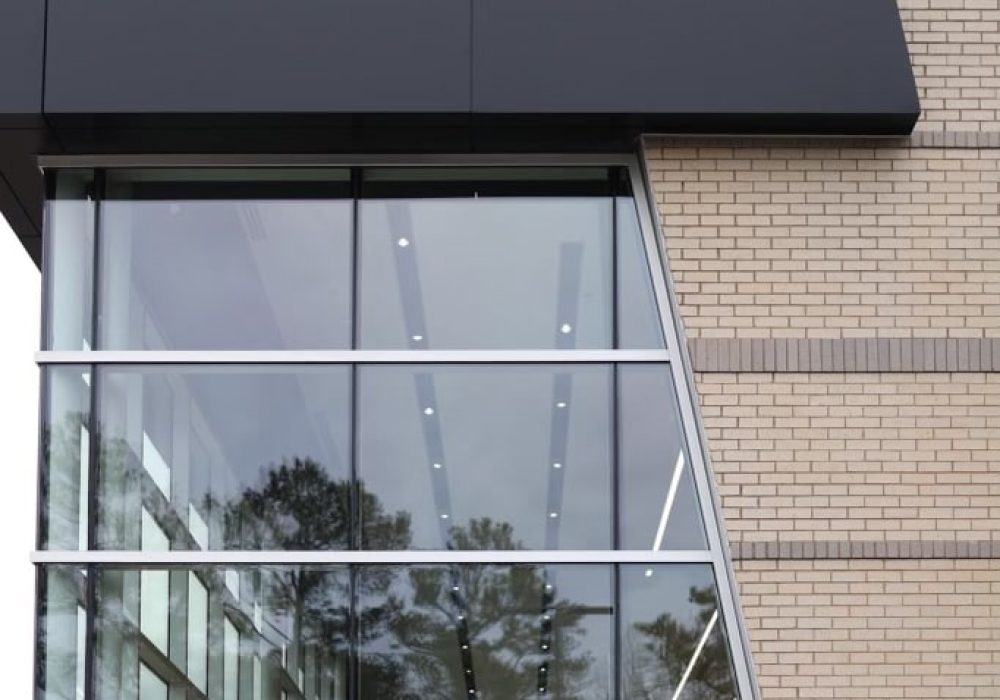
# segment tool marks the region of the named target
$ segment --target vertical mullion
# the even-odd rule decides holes
[[[89,433],[87,503],[87,549],[92,550],[97,548],[97,516],[98,463],[100,452],[100,430],[98,414],[100,409],[98,367],[90,363],[90,404],[88,422]],[[94,172],[93,185],[94,191],[93,258],[91,274],[91,347],[98,350],[103,346],[99,339],[100,327],[101,280],[100,265],[102,247],[101,226],[102,204],[105,192],[105,170],[99,169]],[[96,615],[98,566],[92,565],[87,567],[86,615],[84,694],[85,700],[94,700],[97,696],[95,667],[96,659]]]
[[[617,362],[610,365],[612,386],[611,395],[611,453],[612,475],[612,548],[618,551],[621,547],[621,530],[620,519],[621,511],[620,496],[621,468],[619,436],[620,419],[619,408],[619,366]],[[619,271],[618,266],[619,240],[617,183],[614,178],[620,176],[620,169],[612,169],[611,201],[612,259],[611,263],[612,295],[612,349],[617,350],[620,345],[619,293]],[[613,680],[612,697],[621,700],[621,617],[620,564],[611,564],[612,586],[612,606],[613,610],[611,676]]]
[[[349,549],[361,550],[361,487],[358,477],[357,447],[358,443],[358,365],[353,362],[350,366],[350,435],[349,456],[351,487],[349,491],[351,501],[349,505]],[[346,697],[350,700],[360,697],[360,665],[359,661],[360,625],[358,620],[359,568],[351,564],[348,568],[348,584],[349,610],[347,628],[347,652]],[[351,350],[357,350],[360,345],[360,229],[361,167],[352,167],[351,172],[352,221],[352,264],[351,268],[352,286],[352,335]]]

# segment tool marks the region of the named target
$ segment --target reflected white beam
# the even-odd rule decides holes
[[[652,549],[654,551],[659,551],[661,547],[665,535],[668,522],[679,486],[680,479],[685,461],[683,449],[679,452],[665,501]]]
[[[719,612],[717,608],[713,613],[697,646],[672,697],[672,700],[678,700],[682,693],[693,669],[719,617]]]

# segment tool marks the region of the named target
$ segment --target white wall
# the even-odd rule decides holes
[[[0,442],[2,449],[0,492],[0,560],[3,564],[0,576],[0,619],[4,633],[3,652],[0,656],[0,677],[4,678],[2,696],[8,698],[30,698],[32,690],[33,637],[34,633],[34,571],[28,557],[34,546],[37,468],[38,398],[38,371],[33,359],[39,336],[40,274],[4,220],[0,218],[0,367]]]

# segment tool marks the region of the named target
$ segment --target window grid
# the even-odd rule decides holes
[[[39,366],[67,364],[89,366],[91,379],[91,430],[99,414],[96,365],[111,364],[238,364],[352,364],[352,401],[356,401],[357,364],[592,363],[659,363],[670,366],[679,405],[683,434],[689,448],[699,503],[709,543],[706,550],[614,550],[598,551],[546,550],[483,551],[429,550],[386,551],[366,550],[300,552],[292,551],[122,551],[96,550],[96,489],[99,440],[90,440],[87,551],[36,550],[31,558],[36,565],[75,565],[87,568],[87,648],[94,640],[97,569],[151,566],[295,564],[359,565],[364,564],[537,564],[586,563],[614,565],[615,600],[619,600],[618,564],[711,563],[741,697],[759,697],[751,665],[742,617],[732,587],[733,575],[720,529],[719,506],[704,457],[704,439],[689,389],[693,384],[685,349],[680,343],[681,331],[669,279],[659,226],[647,197],[645,164],[633,158],[577,156],[530,158],[512,157],[464,159],[460,157],[413,161],[407,158],[365,158],[362,166],[352,161],[337,164],[336,159],[225,156],[208,158],[182,156],[119,158],[113,157],[41,158],[44,167],[95,167],[95,191],[102,193],[105,167],[200,167],[217,166],[270,167],[281,165],[351,166],[353,209],[353,265],[357,269],[359,229],[359,167],[397,164],[430,167],[441,164],[564,165],[615,165],[627,168],[666,349],[656,350],[618,350],[618,305],[613,304],[613,347],[605,350],[358,350],[358,275],[353,276],[352,350],[186,351],[108,350],[60,351],[44,350],[35,354]],[[100,339],[99,325],[101,196],[95,197],[92,319],[91,338]],[[618,544],[617,449],[614,453],[613,546]],[[94,697],[94,653],[85,654],[86,697]],[[351,441],[352,478],[356,481],[355,439]],[[613,235],[613,270],[617,273],[617,235]],[[43,314],[43,339],[50,337],[47,314]],[[620,659],[619,634],[615,634],[615,656]],[[620,683],[615,683],[615,697],[621,697]],[[613,216],[613,232],[617,234],[617,216]],[[353,546],[360,533],[350,535]]]

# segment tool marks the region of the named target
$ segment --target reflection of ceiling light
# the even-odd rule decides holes
[[[436,469],[441,469],[443,465],[439,463],[433,463],[433,468]]]
[[[554,518],[553,519],[558,517],[558,513],[556,512],[551,512],[549,515],[550,518]]]
[[[398,246],[403,248],[408,247],[410,243],[408,239],[404,237],[405,238],[399,238],[397,242]]]
[[[459,614],[457,617],[457,619],[461,621],[465,619],[463,614]]]
[[[653,569],[646,569],[645,572],[645,577],[648,578],[652,577],[653,573]]]
[[[542,673],[545,673],[547,670],[543,665],[540,669],[541,674]]]
[[[425,415],[430,416],[434,414],[435,412],[433,408],[431,407],[426,407],[423,412]]]
[[[560,332],[564,334],[568,334],[572,332],[573,329],[571,325],[567,323],[565,323],[559,328]]]
[[[565,408],[567,405],[567,403],[563,401],[561,401],[556,403],[557,408]]]
[[[471,674],[472,672],[472,670],[470,669],[466,669],[466,674]],[[474,692],[471,688],[470,690],[470,693]]]
[[[561,469],[562,468],[562,464],[557,462],[552,464],[553,468],[557,469]]]
[[[545,590],[549,591],[553,588],[552,584],[545,584]]]
[[[548,645],[546,644],[542,644],[541,648],[543,651],[548,650]]]
[[[462,647],[463,650],[468,650],[469,646],[468,644],[463,644]]]
[[[413,335],[412,338],[413,341],[418,342],[423,340],[423,336],[421,335]]]
[[[449,517],[449,515],[445,513],[440,515],[441,519],[448,519]]]
[[[543,615],[543,620],[548,621],[550,620],[550,616],[548,614],[544,614],[546,615]]]
[[[457,592],[460,590],[459,586],[455,585],[457,586],[453,586],[452,589],[453,591]]]

